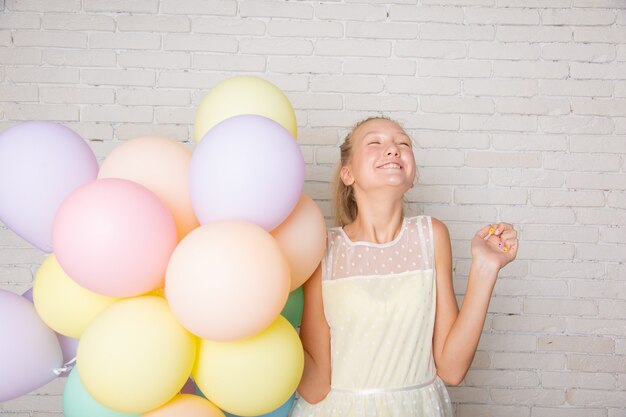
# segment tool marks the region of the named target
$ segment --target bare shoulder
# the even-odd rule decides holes
[[[432,218],[434,245],[435,264],[441,269],[443,267],[448,268],[448,266],[452,261],[452,253],[450,235],[447,226],[441,221],[435,218]]]
[[[435,217],[431,217],[433,229],[433,233],[435,240],[440,242],[449,240],[449,232],[447,226],[441,221]]]

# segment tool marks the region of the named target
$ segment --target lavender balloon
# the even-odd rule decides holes
[[[59,342],[54,331],[47,327],[37,314],[33,304],[26,298],[14,293],[0,289],[0,369],[2,373],[0,380],[0,402],[15,398],[28,393],[48,383],[57,377],[53,370],[63,365],[63,357]]]
[[[14,126],[0,133],[0,219],[5,225],[34,246],[45,252],[51,252],[52,223],[57,210],[63,200],[76,188],[96,178],[98,171],[97,161],[90,147],[76,132],[64,126],[55,123],[43,121],[29,121]]]
[[[79,339],[69,337],[59,333],[51,329],[55,334],[59,342],[62,351],[63,363],[67,364],[74,360],[75,360]],[[30,288],[21,295],[32,303],[33,303],[33,288]],[[70,373],[67,371],[62,373],[58,376],[66,376]]]
[[[298,145],[289,131],[273,120],[257,115],[241,115],[229,118],[216,125],[207,132],[193,152],[190,168],[190,191],[193,209],[201,224],[219,220],[242,220],[254,223],[269,231],[279,225],[291,212],[298,202],[304,183],[304,161]]]
[[[79,342],[79,339],[66,336],[59,333],[55,333],[59,342],[62,352],[63,359],[63,363],[66,364],[71,362],[75,360],[78,346]],[[67,371],[58,375],[61,376],[67,376]]]

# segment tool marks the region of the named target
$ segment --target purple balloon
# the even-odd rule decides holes
[[[5,225],[34,246],[45,252],[51,252],[52,226],[57,209],[65,198],[76,188],[96,178],[99,168],[94,154],[90,147],[76,132],[62,125],[45,121],[30,121],[13,126],[0,133],[0,219]]]
[[[190,193],[194,212],[202,225],[213,221],[234,219],[247,221],[257,224],[267,231],[271,231],[286,219],[296,205],[300,197],[304,183],[304,161],[298,145],[288,130],[273,120],[257,115],[241,115],[226,119],[209,130],[201,140],[193,152],[190,167]]]
[[[27,299],[32,303],[34,303],[33,293],[33,289],[32,287],[26,291],[21,296]]]
[[[69,337],[59,333],[55,332],[61,348],[63,357],[63,363],[66,364],[72,360],[75,359],[78,345],[79,339]],[[27,299],[33,304],[33,287],[24,292],[21,296]],[[64,372],[58,376],[67,376],[69,372]]]
[[[59,333],[56,333],[62,352],[63,359],[63,363],[66,364],[76,358],[77,347],[79,343],[79,339],[66,336]],[[67,376],[67,373],[63,373],[59,376]]]
[[[33,304],[24,297],[8,291],[0,289],[0,369],[2,373],[0,380],[0,402],[16,398],[43,386],[57,377],[53,370],[61,367],[63,363],[61,347],[54,331],[47,327],[37,314]]]
[[[190,394],[195,395],[196,393],[196,385],[194,381],[190,376],[180,391],[181,394]]]

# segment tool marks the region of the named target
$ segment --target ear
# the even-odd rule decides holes
[[[346,166],[342,166],[340,170],[340,177],[345,186],[350,186],[354,183],[354,179],[352,175],[351,170]]]

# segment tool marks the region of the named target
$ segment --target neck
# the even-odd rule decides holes
[[[393,199],[388,197],[380,196],[376,198],[361,199],[357,197],[358,213],[357,217],[354,222],[344,227],[344,231],[352,241],[364,241],[376,243],[386,243],[392,241],[397,237],[401,230],[403,222],[403,203],[402,199]]]

